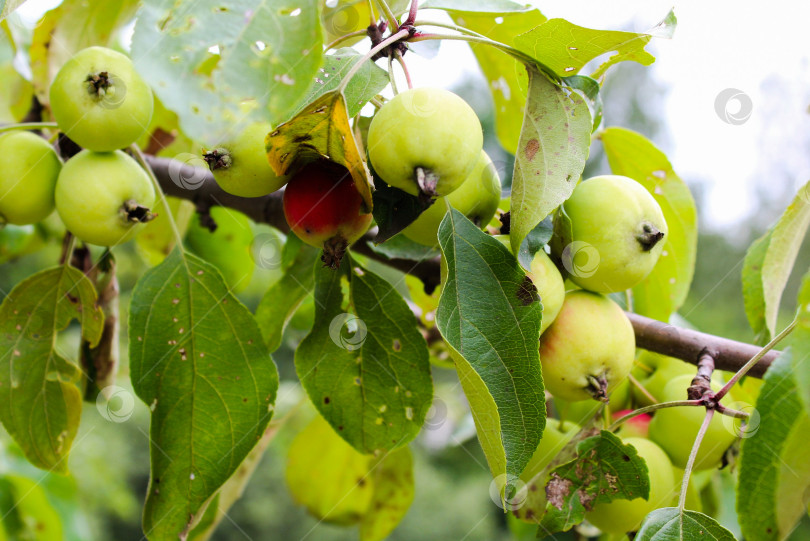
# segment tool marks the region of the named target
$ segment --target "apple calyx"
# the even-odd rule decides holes
[[[439,180],[439,177],[432,170],[420,166],[414,169],[414,177],[419,188],[420,195],[424,194],[426,196],[430,198],[438,197],[435,191]]]
[[[587,376],[588,385],[585,390],[596,400],[607,403],[609,400],[607,393],[608,385],[607,377],[603,374],[598,376],[591,375]]]
[[[101,71],[101,72],[89,74],[85,80],[87,87],[88,93],[95,98],[100,100],[106,96],[112,90],[114,90],[114,77],[106,71]]]
[[[323,252],[321,256],[321,260],[325,266],[330,268],[333,270],[337,270],[348,248],[348,242],[342,235],[338,234],[324,241]]]
[[[643,251],[647,252],[653,249],[665,236],[663,232],[659,230],[656,226],[649,222],[643,222],[641,225],[641,232],[636,235],[636,239],[639,243]]]
[[[135,200],[131,199],[124,202],[120,208],[120,212],[125,221],[135,223],[145,223],[150,221],[157,217],[157,213],[152,213],[150,209],[139,204]]]
[[[232,164],[232,158],[228,150],[220,147],[212,150],[203,152],[203,159],[207,164],[209,168],[212,172],[216,170],[229,168]]]

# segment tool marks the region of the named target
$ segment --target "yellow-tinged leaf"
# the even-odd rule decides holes
[[[372,185],[369,171],[362,158],[352,130],[350,126],[345,100],[340,92],[335,91],[325,94],[300,112],[290,120],[278,126],[266,139],[267,154],[271,165],[278,175],[285,175],[301,160],[307,161],[322,156],[347,168],[350,172],[357,188],[363,198],[367,211],[372,212]]]

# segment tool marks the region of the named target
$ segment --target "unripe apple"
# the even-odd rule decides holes
[[[227,285],[235,292],[243,291],[250,283],[256,265],[251,254],[251,247],[254,238],[248,217],[237,211],[215,205],[209,211],[217,226],[213,232],[200,224],[200,215],[195,213],[189,223],[185,241],[190,251],[216,266],[222,274]]]
[[[348,170],[339,164],[323,159],[308,163],[292,176],[284,192],[283,203],[285,217],[292,231],[307,244],[324,250],[322,258],[324,264],[333,268],[337,268],[348,246],[364,234],[372,221],[371,213],[364,212],[363,200]]]
[[[649,472],[650,490],[648,499],[636,498],[631,500],[621,499],[598,504],[589,512],[585,516],[586,520],[604,532],[619,535],[637,530],[646,515],[656,509],[668,506],[676,489],[674,480],[675,476],[672,464],[666,454],[658,445],[647,439],[633,437],[623,438],[623,443],[631,444],[645,461]]]
[[[129,146],[141,137],[150,125],[154,104],[151,89],[136,71],[131,61],[126,55],[104,47],[89,47],[76,53],[60,68],[51,85],[49,94],[51,110],[61,130],[71,139],[84,148],[100,152],[111,151]]]
[[[647,438],[649,431],[649,424],[652,420],[652,416],[645,413],[631,418],[624,422],[618,429],[617,434],[621,439],[632,437]],[[633,412],[634,410],[626,409],[617,411],[612,414],[613,421]]]
[[[562,206],[570,222],[570,230],[561,212],[555,219],[555,233],[551,244],[554,255],[562,261],[572,281],[587,290],[605,293],[621,291],[634,287],[650,273],[661,255],[664,244],[663,240],[668,231],[662,211],[656,200],[641,184],[627,177],[615,175],[605,175],[591,178],[580,183]]]
[[[694,441],[706,415],[705,407],[685,406],[681,407],[667,408],[656,411],[650,424],[650,438],[664,448],[675,466],[682,468],[686,466]],[[731,426],[727,426],[719,413],[715,413],[711,421],[697,454],[694,466],[695,470],[715,468],[720,465],[723,455],[736,439],[737,431]],[[687,390],[694,376],[684,375],[673,379],[664,388],[660,398],[663,402],[684,400],[688,399]],[[718,381],[712,381],[712,388],[716,393],[722,386]],[[727,396],[722,404],[732,401]]]
[[[483,144],[483,135],[480,122],[474,111],[463,99],[449,91],[437,88],[417,88],[400,93],[381,107],[372,120],[368,132],[368,156],[376,172],[386,183],[414,195],[424,194],[429,197],[447,196],[461,186],[477,163]]]
[[[542,319],[540,333],[542,334],[554,321],[560,312],[565,296],[565,289],[562,277],[555,264],[545,252],[541,249],[534,255],[527,275],[537,289],[543,308]],[[495,238],[511,250],[509,235],[496,235]]]
[[[372,19],[372,14],[369,0],[340,0],[328,3],[324,0],[320,0],[321,14],[321,23],[325,32],[325,44],[331,43],[338,38],[351,33],[367,29]],[[361,35],[341,42],[345,46],[350,46],[363,39],[366,35]]]
[[[542,438],[538,446],[529,462],[520,477],[524,482],[528,483],[533,477],[541,472],[573,437],[579,432],[580,426],[570,421],[564,422],[561,429],[559,419],[547,418],[545,427]]]
[[[203,151],[203,156],[219,186],[228,193],[242,197],[260,197],[280,189],[288,180],[286,176],[277,176],[268,162],[265,147],[265,137],[271,130],[270,123],[254,123],[239,131],[232,140],[223,142],[215,147]]]
[[[571,401],[591,399],[606,400],[609,393],[626,378],[632,366],[635,353],[635,337],[632,326],[622,310],[614,301],[602,295],[582,290],[567,292],[560,312],[554,322],[540,338],[540,356],[545,386],[554,396]]]
[[[661,395],[666,384],[676,377],[683,375],[695,376],[697,367],[675,358],[648,351],[642,351],[639,355],[631,372],[648,393],[661,402]],[[634,386],[632,391],[635,401],[641,406],[647,406],[653,403],[641,389]]]
[[[126,242],[135,236],[154,215],[149,209],[155,204],[155,192],[149,176],[134,159],[120,151],[101,153],[84,150],[67,161],[59,174],[55,191],[55,205],[61,219],[69,231],[85,242],[102,246],[112,246]]]
[[[0,156],[4,163],[0,171],[0,227],[5,223],[19,225],[32,224],[41,221],[54,210],[54,189],[62,164],[58,156],[45,139],[33,133],[25,131],[15,131],[0,136]]]
[[[447,201],[454,208],[463,214],[479,227],[483,229],[493,217],[500,201],[501,189],[501,182],[497,171],[488,155],[482,150],[477,163],[470,174],[461,186],[446,197],[440,197],[429,207],[412,223],[402,231],[402,234],[415,242],[425,245],[434,246],[438,244],[437,232],[441,222],[447,212]]]

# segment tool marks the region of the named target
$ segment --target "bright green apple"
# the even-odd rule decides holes
[[[501,181],[497,171],[488,155],[482,149],[477,163],[470,174],[461,186],[446,197],[440,197],[429,207],[412,223],[402,231],[402,234],[415,242],[425,245],[432,246],[438,245],[437,233],[440,223],[448,211],[447,203],[460,212],[482,229],[487,225],[494,215],[499,205],[501,192]]]
[[[462,185],[478,161],[483,145],[483,134],[480,122],[474,111],[462,98],[444,89],[427,87],[408,90],[399,94],[383,105],[372,119],[368,133],[368,157],[376,172],[386,183],[414,195],[423,194],[430,197],[447,196]]]
[[[680,407],[662,409],[656,412],[650,425],[650,438],[664,448],[674,465],[683,468],[687,462],[695,439],[706,414],[705,408],[701,407],[684,406]],[[720,465],[723,455],[736,439],[737,432],[734,428],[734,423],[724,423],[720,414],[715,413],[710,423],[697,455],[694,467],[695,470],[715,468]],[[687,390],[694,376],[684,375],[672,379],[663,389],[660,399],[665,402],[687,399]],[[712,389],[716,391],[721,388],[721,384],[713,380]],[[729,403],[733,400],[727,396],[721,403]]]
[[[643,350],[636,359],[634,367],[631,373],[639,382],[649,394],[660,402],[664,387],[674,378],[683,375],[691,375],[693,378],[697,371],[697,367],[675,358]],[[653,403],[641,389],[634,386],[632,391],[634,399],[640,406],[647,406]]]
[[[572,281],[587,290],[605,293],[617,292],[632,288],[644,279],[652,270],[662,253],[667,227],[661,208],[653,196],[639,183],[627,177],[615,175],[605,175],[591,178],[580,183],[563,205],[564,213],[558,213],[555,219],[555,232],[551,245],[555,256],[562,261]]]
[[[325,44],[331,43],[338,38],[348,34],[367,29],[372,19],[372,12],[368,0],[339,0],[335,2],[328,2],[324,0],[320,0],[321,12],[321,23],[325,32]],[[342,42],[342,46],[350,46],[362,40],[366,35],[360,35]]]
[[[0,136],[0,154],[3,158],[3,166],[0,170],[0,225],[6,223],[18,225],[32,224],[40,221],[49,215],[54,209],[54,192],[56,181],[62,165],[61,161],[51,146],[44,138],[27,131],[13,131]]]
[[[226,283],[235,293],[244,290],[250,282],[256,265],[251,254],[253,235],[248,217],[237,211],[217,206],[209,210],[218,227],[212,232],[201,225],[199,214],[195,214],[190,221],[185,241],[191,251],[217,267],[223,275]]]
[[[547,331],[540,338],[540,357],[546,389],[556,397],[571,401],[585,400],[591,398],[603,400],[626,378],[632,367],[635,354],[635,337],[632,326],[622,310],[614,301],[602,295],[582,290],[567,292],[559,314]]]
[[[672,464],[664,451],[657,445],[648,439],[630,437],[622,439],[624,443],[633,445],[641,458],[645,460],[648,469],[650,481],[650,491],[648,499],[638,498],[631,500],[622,499],[596,505],[584,518],[604,532],[619,535],[637,530],[646,515],[656,509],[668,506],[676,489],[675,482],[675,475]]]

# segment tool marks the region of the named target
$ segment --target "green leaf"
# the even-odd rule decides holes
[[[534,10],[529,4],[515,2],[511,0],[428,0],[420,3],[420,9],[440,9],[448,11],[457,11],[473,13],[487,13],[500,14],[521,12],[520,13]]]
[[[570,196],[583,171],[589,152],[592,121],[587,105],[580,95],[562,87],[534,68],[529,68],[529,89],[523,126],[521,130],[513,177],[511,208],[511,231],[510,236],[513,252],[518,252],[523,240],[537,225]]]
[[[360,453],[338,436],[326,420],[318,415],[297,435],[290,446],[285,474],[287,485],[295,502],[306,507],[309,513],[320,520],[345,525],[357,523],[366,512],[373,498],[375,478],[368,474],[374,462],[373,457]]]
[[[512,154],[516,154],[523,120],[528,88],[528,78],[525,66],[506,53],[486,44],[469,44],[487,81],[494,100],[495,122],[496,135],[503,148]],[[512,46],[516,36],[541,24],[547,20],[538,9],[527,7],[522,11],[493,13],[475,13],[476,6],[486,2],[463,2],[469,4],[466,9],[450,11],[450,14],[456,24],[477,32],[493,40]]]
[[[641,183],[653,196],[661,207],[668,226],[668,232],[661,256],[653,270],[633,291],[634,309],[637,313],[666,322],[671,314],[683,304],[689,291],[694,271],[697,249],[697,214],[694,200],[687,186],[675,172],[666,156],[641,134],[622,128],[607,128],[600,135],[611,170],[615,174],[627,176]]]
[[[374,183],[376,188],[373,193],[374,220],[378,227],[378,231],[374,239],[374,243],[383,243],[392,238],[416,220],[420,214],[432,205],[436,204],[435,200],[420,198],[388,184],[374,174]]]
[[[481,442],[494,477],[505,475],[507,482],[518,477],[532,456],[541,438],[545,423],[545,402],[538,347],[542,308],[535,290],[506,246],[483,232],[453,208],[444,218],[439,229],[439,241],[447,271],[437,312],[437,326],[454,355],[459,375],[470,402]]]
[[[234,472],[261,437],[273,413],[278,380],[275,365],[263,342],[258,325],[248,310],[231,294],[215,267],[194,256],[176,250],[158,266],[148,271],[137,283],[132,294],[129,322],[129,350],[131,378],[135,392],[151,409],[151,477],[144,510],[143,525],[151,540],[172,540],[187,534],[204,511],[207,503]]]
[[[38,272],[17,285],[8,295],[0,306],[0,421],[21,448],[30,462],[38,467],[63,473],[67,471],[67,457],[78,428],[81,411],[82,393],[80,389],[82,374],[75,362],[64,357],[57,348],[57,333],[66,328],[72,319],[81,321],[82,337],[92,346],[96,345],[101,337],[104,316],[95,304],[97,296],[93,284],[77,269],[65,266]]]
[[[810,414],[810,361],[810,325],[810,271],[804,277],[797,301],[798,309],[796,326],[791,334],[791,342],[794,353],[793,358],[793,372],[795,377],[800,398],[803,402],[806,413]]]
[[[551,19],[525,33],[515,37],[514,42],[516,47],[544,64],[560,76],[575,74],[593,59],[610,52],[618,53],[609,57],[590,75],[595,79],[601,78],[610,67],[622,61],[632,60],[646,66],[652,64],[655,58],[644,49],[653,36],[670,38],[674,32],[677,21],[672,10],[668,15],[648,33],[638,33],[615,31],[596,30],[578,26],[563,19]]]
[[[382,278],[346,260],[340,271],[334,271],[325,267],[316,270],[315,287],[316,314],[312,331],[300,344],[295,355],[296,371],[312,402],[337,433],[360,452],[370,454],[395,449],[410,441],[419,431],[432,399],[432,385],[427,344],[416,326],[416,318],[398,292]],[[347,279],[354,313],[347,313],[341,281]]]
[[[329,55],[325,56],[323,65],[316,74],[313,82],[306,94],[305,99],[301,101],[300,105],[305,106],[328,92],[336,90],[349,70],[362,58],[362,54],[351,48],[342,48]],[[357,115],[368,102],[389,84],[388,73],[373,62],[365,62],[360,70],[356,73],[348,84],[344,92],[344,96],[349,117],[351,118]]]
[[[625,444],[614,434],[603,429],[599,435],[583,440],[577,446],[577,458],[554,469],[546,488],[548,500],[547,512],[541,522],[541,527],[550,532],[566,531],[583,520],[586,512],[598,504],[620,499],[648,498],[650,491],[648,469],[645,461],[630,444]]]
[[[805,496],[810,488],[810,448],[807,444],[807,436],[810,432],[810,418],[803,406],[792,371],[792,351],[788,348],[777,358],[765,374],[764,383],[752,415],[752,424],[745,432],[752,435],[742,441],[739,463],[739,481],[737,489],[737,512],[743,535],[747,541],[767,541],[784,539],[793,529],[796,523],[807,511]]]
[[[652,512],[646,517],[633,541],[690,541],[694,540],[719,541],[734,541],[734,535],[722,526],[712,518],[702,513],[696,511],[686,510],[679,512],[678,508],[661,508]]]
[[[215,143],[232,130],[235,121],[245,118],[246,110],[253,106],[251,113],[255,120],[268,120],[275,125],[289,118],[310,86],[322,61],[322,39],[317,0],[282,0],[271,2],[264,0],[182,0],[171,2],[160,0],[145,0],[141,5],[132,41],[132,56],[141,74],[153,88],[165,106],[178,114],[182,130],[205,143]],[[213,69],[204,69],[213,56],[209,51],[218,51],[219,58]]]
[[[49,86],[59,68],[77,52],[89,46],[114,46],[118,40],[117,32],[133,19],[138,5],[138,0],[122,0],[114,2],[89,2],[82,0],[64,0],[58,7],[47,12],[35,28],[30,53],[34,89],[40,102],[44,104],[49,104]]]
[[[256,310],[256,318],[269,351],[274,352],[281,344],[283,333],[291,318],[314,286],[314,279],[313,272],[314,266],[319,259],[319,250],[307,245],[302,245],[292,264],[278,281],[265,293]]]
[[[799,192],[772,229],[751,246],[747,254],[743,271],[744,295],[747,315],[754,331],[760,335],[763,342],[768,342],[775,333],[781,297],[810,223],[810,181],[799,190]]]
[[[38,482],[19,475],[7,474],[0,477],[0,539],[5,539],[4,532],[11,541],[55,541],[63,539],[63,530],[59,515],[49,501],[46,492]]]
[[[405,516],[414,498],[413,458],[410,449],[406,447],[402,447],[384,456],[374,467],[371,473],[373,477],[374,492],[368,510],[360,522],[360,541],[382,541],[392,532]]]
[[[440,255],[439,251],[430,246],[423,245],[410,240],[404,235],[398,234],[380,244],[369,243],[370,248],[375,252],[383,255],[390,259],[408,259],[418,261],[434,258]]]

